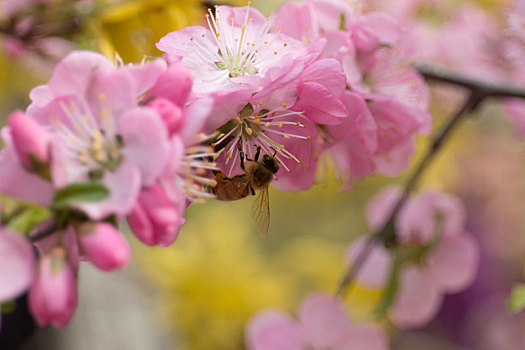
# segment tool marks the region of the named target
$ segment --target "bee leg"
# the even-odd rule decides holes
[[[257,150],[255,156],[255,161],[258,161],[259,159],[261,148],[261,146],[257,146]]]
[[[254,189],[251,187],[250,186],[250,190],[253,197],[255,194],[256,194]]]
[[[223,173],[219,171],[214,175],[216,176],[216,180],[218,180],[218,181],[227,179],[227,176]]]
[[[240,166],[243,171],[245,171],[245,155],[243,150],[242,149],[242,148],[240,141],[237,145],[238,150],[240,153]]]

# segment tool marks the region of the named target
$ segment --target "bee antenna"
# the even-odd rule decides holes
[[[269,147],[274,150],[274,155],[273,153],[272,157],[276,157],[275,156],[277,152],[277,150],[273,147]]]

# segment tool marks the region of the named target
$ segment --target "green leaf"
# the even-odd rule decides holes
[[[63,209],[71,206],[72,203],[81,202],[98,202],[108,197],[110,193],[108,189],[102,184],[92,181],[94,182],[79,183],[75,183],[61,189],[56,192],[53,201],[53,209]]]
[[[522,311],[525,307],[525,284],[518,284],[513,287],[513,288],[509,297],[507,300],[507,306],[510,312],[516,313]]]
[[[41,207],[37,206],[30,206],[25,209],[23,213],[13,218],[8,224],[9,227],[21,232],[25,233],[29,233],[33,229],[39,224],[47,220],[51,217],[51,212],[46,208]]]

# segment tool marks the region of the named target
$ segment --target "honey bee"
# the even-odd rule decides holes
[[[216,172],[216,186],[210,187],[209,191],[215,195],[216,199],[224,201],[232,201],[241,199],[251,195],[258,194],[252,205],[252,215],[256,221],[259,233],[265,235],[268,231],[270,219],[268,187],[274,178],[274,174],[279,170],[279,164],[275,156],[276,152],[274,149],[274,154],[264,154],[259,161],[261,147],[257,147],[257,151],[253,160],[246,158],[248,162],[245,165],[245,155],[239,143],[238,145],[241,161],[240,166],[245,173],[231,177],[227,177],[223,172]]]

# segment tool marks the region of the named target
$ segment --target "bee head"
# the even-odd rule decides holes
[[[265,154],[262,158],[262,162],[265,167],[273,173],[276,174],[280,167],[276,158],[269,154]]]

